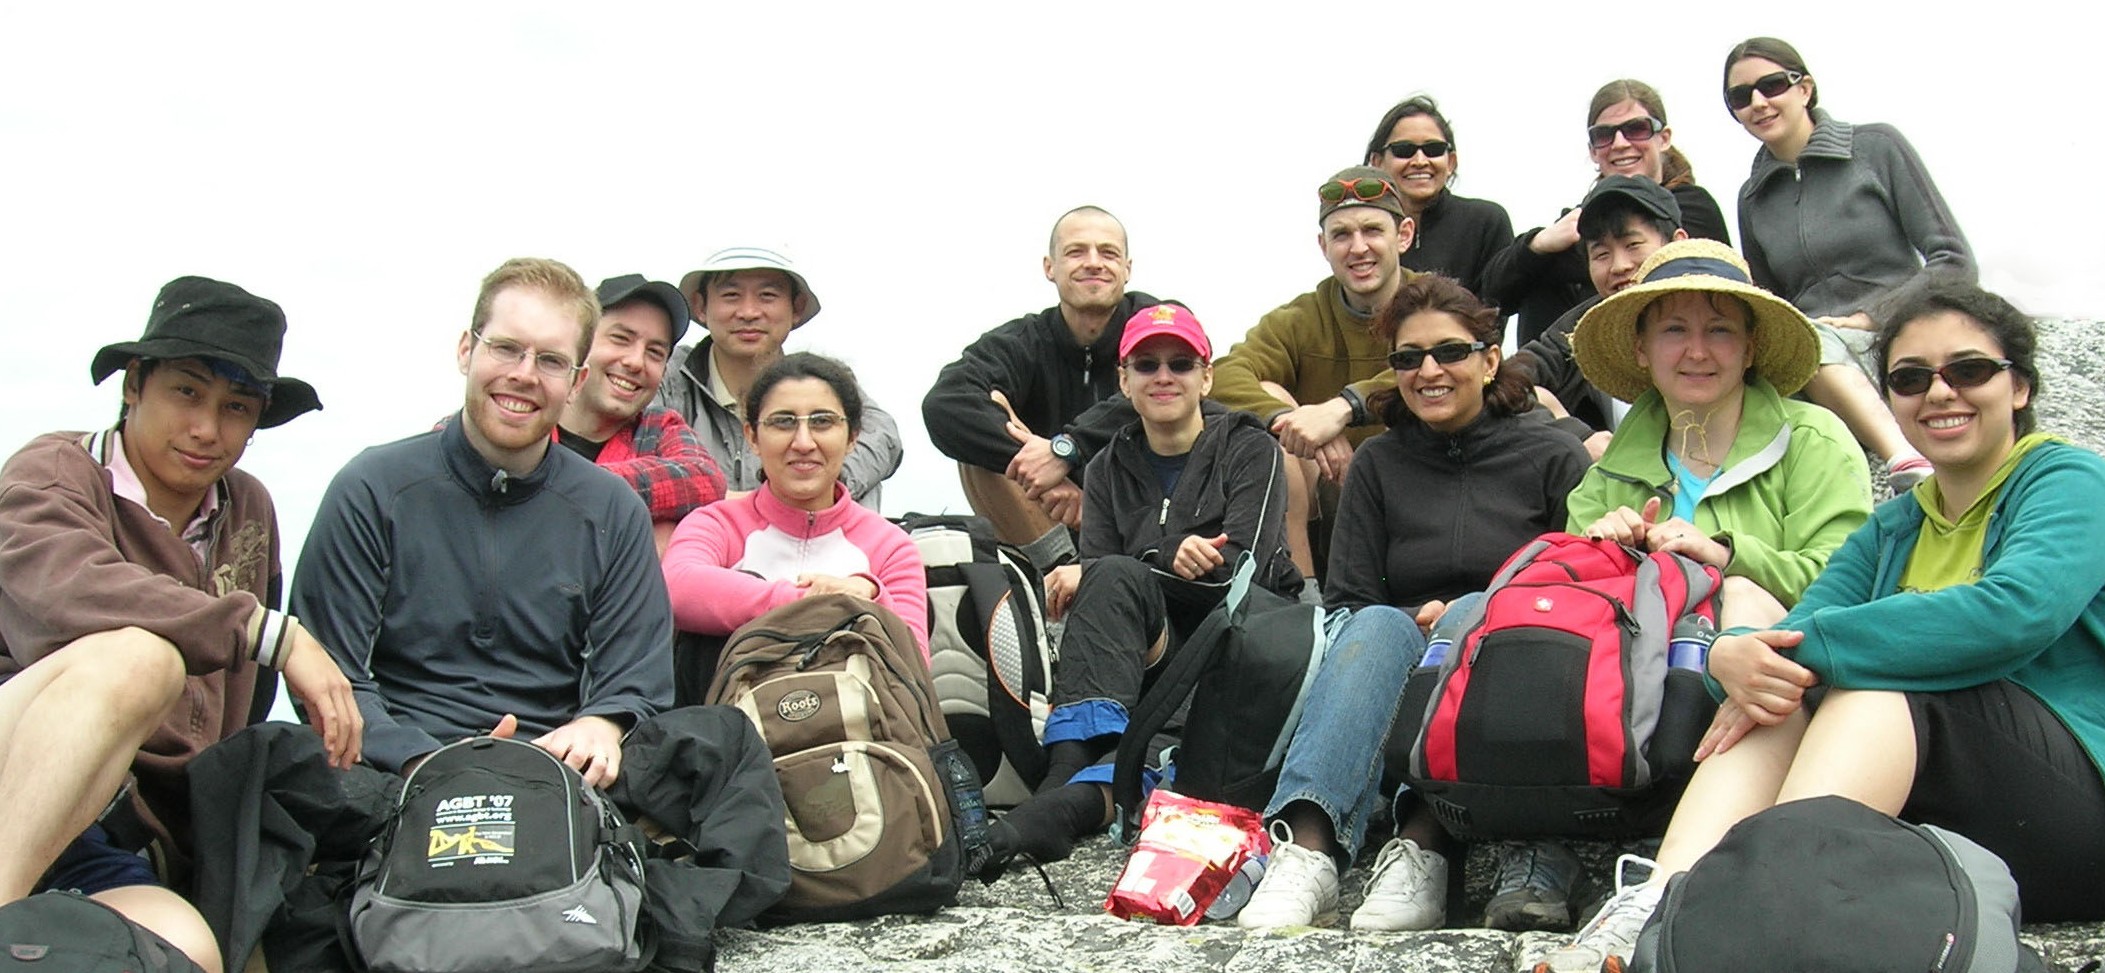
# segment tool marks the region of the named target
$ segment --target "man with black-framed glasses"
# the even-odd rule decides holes
[[[1415,228],[1391,175],[1380,168],[1355,166],[1340,171],[1318,186],[1319,243],[1332,272],[1311,291],[1266,314],[1217,364],[1213,400],[1263,417],[1288,454],[1300,461],[1288,479],[1288,544],[1296,565],[1306,577],[1315,578],[1323,536],[1309,531],[1310,516],[1318,507],[1331,508],[1355,446],[1381,430],[1364,405],[1369,395],[1396,382],[1386,360],[1390,350],[1370,326],[1373,317],[1416,272],[1400,266],[1400,255],[1410,247]]]
[[[326,644],[351,682],[365,725],[364,758],[384,770],[404,773],[441,744],[476,734],[521,732],[602,787],[617,777],[623,734],[671,703],[671,617],[645,506],[636,491],[569,449],[551,448],[558,419],[586,381],[586,356],[602,311],[595,295],[569,267],[552,260],[518,258],[486,276],[469,327],[459,338],[456,363],[467,380],[463,410],[439,429],[364,451],[337,474],[318,509],[294,578],[291,603]]]

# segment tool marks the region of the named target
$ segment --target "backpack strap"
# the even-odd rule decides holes
[[[958,565],[974,605],[973,621],[986,627],[980,646],[985,655],[989,720],[1002,753],[1025,782],[1033,786],[1044,778],[1050,763],[1032,721],[1028,703],[1032,693],[1049,693],[1051,688],[1040,684],[1044,667],[1042,643],[1032,605],[1012,605],[1008,599],[1034,597],[1029,591],[1011,583],[1012,577],[1022,580],[1008,564],[976,562]],[[1022,693],[1024,706],[1001,705],[997,701],[1012,694],[1012,689],[1001,682],[1000,668],[995,664],[994,627],[1003,612],[1010,612],[1017,623],[1017,639],[1023,685],[1013,689]]]
[[[1171,655],[1149,691],[1134,705],[1116,751],[1112,791],[1114,805],[1113,838],[1125,844],[1136,842],[1140,831],[1141,777],[1148,744],[1191,695],[1230,628],[1242,622],[1256,565],[1254,557],[1247,551],[1240,556],[1225,599]]]

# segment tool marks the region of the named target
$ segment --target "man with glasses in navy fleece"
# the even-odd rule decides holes
[[[1413,239],[1414,225],[1388,172],[1365,165],[1341,170],[1318,187],[1320,247],[1333,272],[1313,290],[1266,314],[1216,365],[1212,399],[1263,417],[1295,463],[1290,467],[1287,516],[1288,546],[1297,567],[1310,579],[1317,575],[1316,549],[1324,535],[1312,536],[1307,524],[1319,498],[1325,511],[1334,509],[1336,492],[1357,444],[1381,430],[1364,403],[1377,389],[1394,386],[1395,376],[1387,364],[1388,347],[1370,328],[1373,318],[1416,273],[1398,263]]]
[[[602,788],[617,778],[624,734],[672,703],[671,613],[644,503],[629,485],[551,439],[560,415],[580,387],[600,308],[595,295],[570,268],[552,260],[511,260],[485,278],[469,328],[459,338],[456,361],[467,382],[464,409],[440,429],[367,450],[351,461],[327,488],[293,579],[292,603],[348,675],[365,722],[364,756],[382,770],[405,773],[440,746],[472,735],[522,733]]]

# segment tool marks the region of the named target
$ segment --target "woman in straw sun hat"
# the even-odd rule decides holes
[[[1817,405],[1789,399],[1819,367],[1819,341],[1809,320],[1789,303],[1752,284],[1747,266],[1729,245],[1696,239],[1671,242],[1653,253],[1639,269],[1639,282],[1611,296],[1585,314],[1573,335],[1573,357],[1589,382],[1633,406],[1605,452],[1568,499],[1569,531],[1613,539],[1643,550],[1668,550],[1720,568],[1725,576],[1718,609],[1723,627],[1767,628],[1781,619],[1871,510],[1866,456],[1839,418]],[[1626,936],[1635,937],[1630,896],[1656,896],[1655,885],[1619,886],[1619,891],[1569,945],[1552,952],[1538,970],[1599,969],[1604,953],[1627,954]]]
[[[1708,240],[1685,240],[1660,248],[1639,269],[1639,283],[1613,295],[1584,315],[1574,335],[1574,358],[1589,382],[1634,406],[1603,456],[1569,498],[1569,529],[1651,550],[1670,550],[1718,567],[1727,576],[1721,609],[1728,624],[1766,624],[1780,617],[1824,566],[1829,555],[1869,515],[1870,495],[1865,456],[1840,420],[1823,408],[1786,398],[1805,384],[1818,366],[1819,346],[1813,327],[1793,306],[1752,284],[1745,264],[1729,246]]]

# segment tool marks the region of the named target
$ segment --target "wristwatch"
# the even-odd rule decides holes
[[[1060,433],[1049,438],[1050,450],[1053,456],[1063,461],[1072,462],[1078,453],[1078,448],[1074,439],[1066,433]]]

